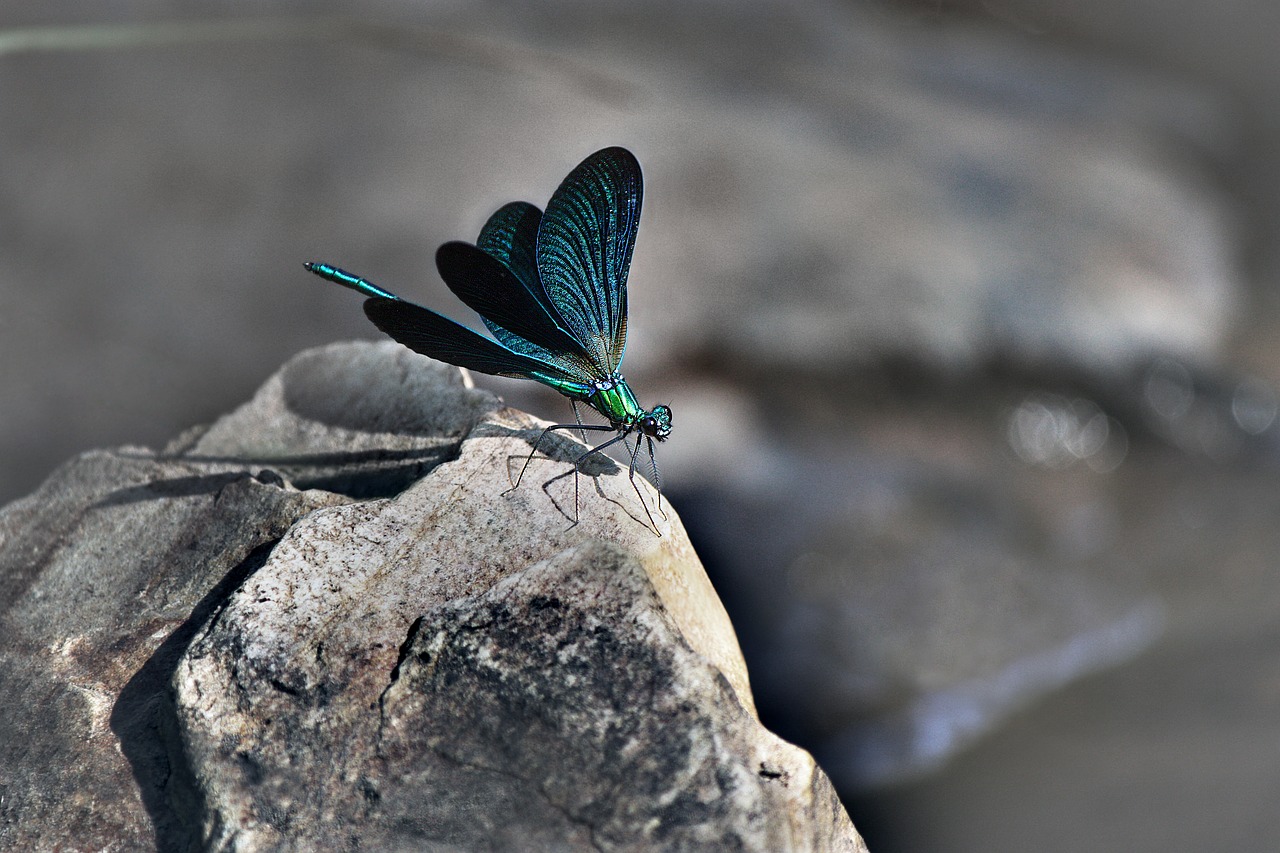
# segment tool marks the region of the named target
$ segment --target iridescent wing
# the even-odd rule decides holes
[[[553,365],[582,382],[606,378],[609,374],[598,371],[592,359],[575,337],[566,332],[533,292],[505,265],[493,256],[470,244],[455,241],[443,244],[436,252],[437,267],[446,284],[464,303],[478,314],[497,339],[506,349]]]
[[[538,208],[526,202],[511,202],[494,213],[484,225],[476,242],[477,247],[496,259],[509,269],[554,316],[555,311],[545,294],[539,278],[536,260],[536,242],[538,229],[542,214]]]
[[[642,177],[639,163],[628,150],[612,146],[590,155],[565,178],[550,200],[538,226],[536,242],[537,269],[543,289],[570,333],[600,371],[609,376],[618,369],[625,351],[627,315],[626,282],[641,211]]]
[[[364,312],[378,328],[403,345],[419,353],[444,362],[486,374],[531,379],[542,382],[563,393],[588,394],[592,386],[580,381],[580,377],[555,365],[512,351],[474,331],[427,308],[399,299],[375,297],[365,300]]]

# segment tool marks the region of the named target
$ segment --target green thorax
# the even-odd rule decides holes
[[[648,413],[639,405],[635,396],[624,379],[617,373],[611,379],[596,383],[592,392],[581,399],[616,426],[631,426]]]

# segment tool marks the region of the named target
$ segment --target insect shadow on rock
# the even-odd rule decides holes
[[[604,453],[583,452],[581,444],[570,438],[551,435],[546,428],[537,433],[536,441],[531,442],[531,447],[537,447],[547,459],[556,462],[568,462],[574,465],[570,469],[554,475],[542,483],[541,490],[561,514],[574,525],[578,522],[557,497],[553,490],[557,483],[573,476],[575,510],[579,499],[579,474],[585,475],[594,484],[596,493],[602,499],[612,503],[640,524],[645,524],[645,517],[636,515],[615,497],[610,497],[602,488],[599,481],[600,475],[618,473],[618,461]],[[532,448],[529,454],[521,453],[507,457],[508,474],[513,486],[502,494],[514,492],[535,455]],[[651,514],[648,518],[651,527],[657,531]],[[648,511],[647,505],[641,496],[641,507]],[[577,424],[564,425],[576,431]],[[514,471],[510,466],[513,461],[518,466]]]
[[[658,528],[635,478],[641,446],[645,446],[661,513],[661,481],[653,444],[670,436],[673,414],[666,404],[644,410],[620,372],[627,330],[627,278],[641,211],[643,183],[639,162],[626,148],[610,147],[590,155],[563,180],[543,211],[526,202],[511,202],[490,216],[474,245],[458,241],[444,243],[436,252],[437,269],[450,290],[481,317],[493,340],[427,308],[402,299],[363,278],[326,263],[306,262],[307,270],[365,295],[364,312],[378,328],[414,351],[451,364],[486,374],[536,380],[558,391],[571,401],[576,423],[552,425],[543,429],[508,493],[517,488],[544,439],[554,430],[597,431],[615,432],[614,436],[574,459],[575,492],[574,525],[578,524],[578,475],[585,460],[621,442],[629,458],[629,477],[652,528]],[[580,401],[606,418],[608,425],[583,423],[577,405]]]

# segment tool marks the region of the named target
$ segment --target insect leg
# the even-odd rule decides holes
[[[579,436],[584,443],[586,442],[585,432],[583,430],[584,425],[577,406],[577,400],[570,399],[572,410],[573,410],[578,427]]]
[[[636,469],[636,461],[641,445],[640,436],[637,436],[637,442],[635,448],[631,448],[629,444],[623,443],[627,448],[630,459],[629,470],[629,478],[640,502],[645,511],[652,528],[661,535],[657,530],[657,526],[635,479]],[[625,434],[619,437],[625,438]]]
[[[612,431],[613,427],[601,425],[589,425],[580,423],[574,424],[557,424],[549,426],[542,430],[538,438],[533,444],[529,455],[526,459],[517,478],[511,488],[501,493],[505,495],[518,488],[530,462],[547,434],[554,430],[587,430]]]
[[[575,460],[573,472],[574,476],[575,498],[574,526],[579,522],[579,496],[580,468],[583,462],[592,455],[600,453],[607,448],[624,439],[626,434],[622,433],[583,453]],[[601,426],[580,424],[581,428],[602,430],[613,428]]]
[[[666,519],[665,511],[662,508],[662,488],[661,475],[656,460],[653,438],[650,436],[645,436],[648,450],[651,468],[654,478],[654,484],[658,494],[658,508],[664,519]],[[637,450],[639,446],[639,440],[637,440]]]

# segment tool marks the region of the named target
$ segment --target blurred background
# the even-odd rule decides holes
[[[236,406],[297,350],[345,338],[377,338],[353,295],[305,274],[303,260],[329,260],[475,326],[433,271],[437,245],[474,236],[490,211],[515,198],[543,205],[563,175],[603,145],[629,146],[646,168],[646,202],[632,272],[628,377],[644,404],[670,403],[676,431],[660,454],[666,486],[737,624],[765,723],[819,757],[873,851],[1280,850],[1280,612],[1277,384],[1280,379],[1280,167],[1280,75],[1274,47],[1280,8],[1263,0],[1062,0],[554,2],[540,4],[369,2],[53,2],[0,14],[0,502],[20,497],[77,451],[124,444],[157,445]],[[565,401],[527,384],[477,377],[516,406],[563,421]]]

